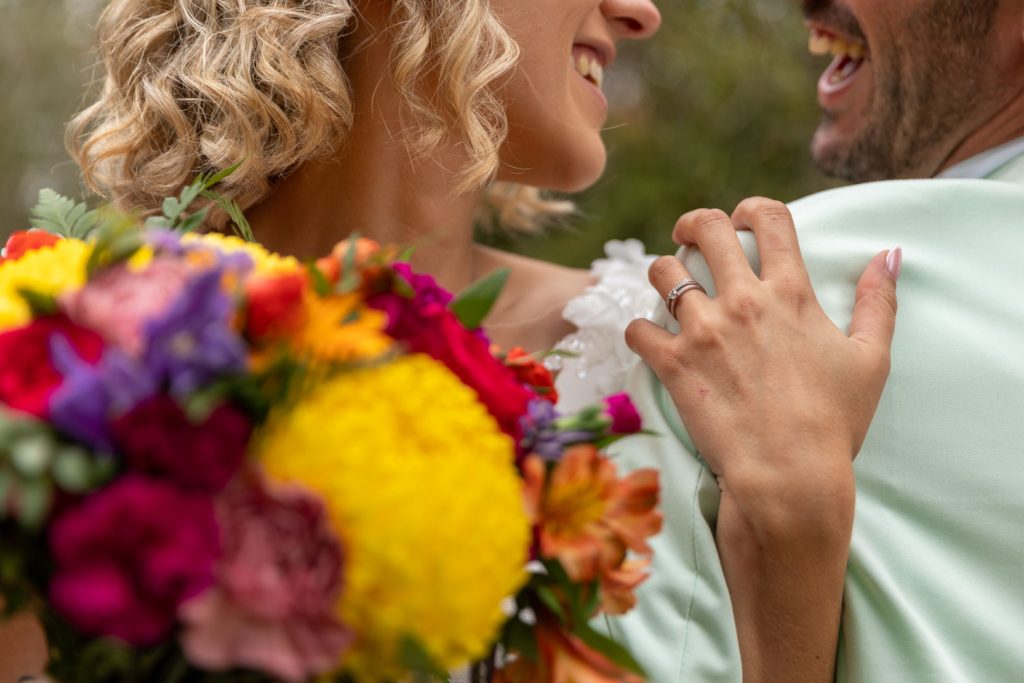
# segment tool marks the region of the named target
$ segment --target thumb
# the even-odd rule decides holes
[[[858,283],[853,316],[849,331],[850,338],[872,345],[882,346],[888,349],[891,345],[894,333],[897,307],[896,284],[902,269],[902,248],[897,248],[877,254],[863,273]]]

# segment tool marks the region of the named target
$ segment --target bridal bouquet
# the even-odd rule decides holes
[[[587,625],[596,614],[628,611],[650,555],[647,539],[660,528],[657,476],[648,470],[621,477],[601,448],[642,426],[627,397],[618,395],[576,415],[559,415],[551,373],[519,349],[497,355],[478,327],[500,289],[500,273],[455,299],[427,276],[413,272],[396,250],[354,237],[315,263],[302,264],[236,236],[196,233],[206,214],[190,208],[200,196],[222,203],[244,235],[245,218],[212,190],[221,177],[201,177],[140,228],[135,220],[109,212],[94,212],[48,191],[34,213],[35,230],[14,234],[0,258],[0,592],[9,611],[31,607],[41,617],[51,648],[50,674],[58,681],[394,681],[436,676],[474,660],[494,681],[636,681],[638,671],[627,653]]]

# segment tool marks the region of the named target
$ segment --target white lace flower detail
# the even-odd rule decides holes
[[[564,318],[578,329],[556,345],[555,350],[570,353],[573,357],[550,356],[546,364],[551,369],[559,372],[557,387],[561,397],[560,408],[570,411],[598,401],[601,397],[620,392],[624,387],[627,373],[636,355],[625,345],[624,330],[632,320],[640,318],[652,319],[661,299],[648,281],[647,272],[655,257],[647,254],[640,240],[632,239],[624,241],[611,241],[605,245],[606,258],[595,261],[590,271],[597,283],[569,302],[563,312]]]

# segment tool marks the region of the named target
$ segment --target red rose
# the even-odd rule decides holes
[[[425,347],[412,350],[424,352],[443,363],[464,383],[476,391],[479,398],[499,424],[502,430],[512,438],[518,446],[522,438],[522,427],[519,420],[527,413],[527,406],[533,396],[518,380],[515,373],[494,357],[486,340],[479,335],[464,328],[454,315],[446,311],[436,319],[437,335],[422,335],[417,341],[426,342]]]
[[[555,385],[554,375],[548,369],[520,347],[515,347],[506,355],[505,364],[513,370],[520,382],[531,388],[540,397],[554,404],[559,400]]]
[[[279,337],[297,329],[304,321],[304,311],[303,300],[306,287],[306,275],[300,272],[266,277],[256,276],[247,281],[245,289],[247,303],[246,320],[246,332],[253,339],[257,340],[269,337]]]
[[[97,363],[102,355],[103,345],[102,338],[94,332],[78,325],[63,316],[51,316],[36,320],[25,326],[0,333],[0,401],[13,409],[33,415],[42,419],[48,419],[50,398],[63,382],[63,377],[54,366],[51,356],[51,341],[57,335],[63,336],[82,359],[89,363]]]
[[[13,233],[8,240],[4,252],[5,260],[17,260],[30,251],[54,245],[62,238],[41,230],[31,230],[29,231],[21,231]]]

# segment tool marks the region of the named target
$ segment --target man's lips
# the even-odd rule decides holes
[[[818,85],[819,99],[824,107],[834,105],[841,94],[854,83],[863,65],[870,58],[866,43],[856,38],[840,34],[815,22],[809,22],[809,51],[816,55],[832,55],[833,59],[819,80]]]

